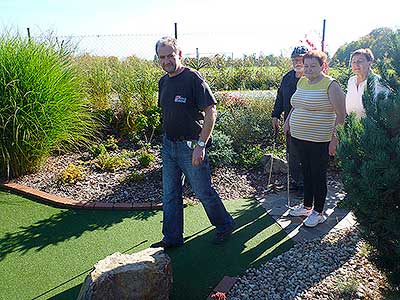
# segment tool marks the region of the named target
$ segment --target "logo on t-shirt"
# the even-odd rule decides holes
[[[181,103],[186,103],[186,101],[187,99],[181,96],[177,95],[176,97],[175,95],[175,99],[174,102]]]

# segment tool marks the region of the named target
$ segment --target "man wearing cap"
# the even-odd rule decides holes
[[[150,246],[169,248],[182,246],[184,242],[183,233],[183,211],[182,188],[183,180],[187,178],[194,192],[201,202],[212,225],[216,226],[216,234],[212,242],[217,245],[225,242],[230,236],[234,228],[234,221],[232,217],[226,210],[218,194],[211,185],[210,168],[206,150],[216,119],[216,101],[208,85],[199,72],[186,67],[182,63],[182,52],[176,39],[171,37],[163,37],[156,43],[156,52],[161,66],[166,73],[159,81],[158,104],[162,108],[163,128],[164,133],[162,150],[163,210],[163,239]]]
[[[289,101],[296,90],[298,79],[303,76],[304,72],[303,65],[303,57],[308,50],[305,46],[296,46],[291,55],[292,65],[293,63],[293,69],[284,75],[280,86],[278,90],[272,115],[272,125],[274,130],[277,131],[280,126],[280,118],[283,111],[284,114],[284,121],[285,121],[292,107]],[[299,156],[293,147],[290,146],[290,135],[286,135],[286,142],[287,156],[289,159],[289,170],[291,177],[290,190],[301,193],[303,189],[303,177],[301,171],[300,160]]]

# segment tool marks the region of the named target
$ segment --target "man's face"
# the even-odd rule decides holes
[[[303,72],[304,69],[303,58],[304,57],[298,56],[291,58],[292,62],[293,68],[295,71],[296,72]]]
[[[368,74],[371,64],[363,54],[356,54],[352,57],[351,61],[351,65],[353,73],[358,76],[366,77]]]
[[[160,46],[158,49],[158,56],[160,64],[164,71],[168,73],[169,74],[174,74],[182,65],[181,60],[182,54],[180,50],[177,54],[172,47],[168,45],[163,45],[165,46]]]

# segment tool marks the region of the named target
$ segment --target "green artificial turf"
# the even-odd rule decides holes
[[[39,299],[75,299],[85,277],[96,262],[115,252],[132,253],[145,249],[152,243],[161,239],[162,212],[158,211],[104,211],[69,209],[61,209],[38,203],[28,199],[0,191],[0,299],[8,300]],[[214,234],[201,205],[196,205],[185,208],[185,246],[167,251],[172,260],[174,282],[171,300],[195,299],[205,299],[212,289],[225,275],[234,276],[241,274],[251,265],[263,263],[291,247],[292,242],[280,228],[255,201],[243,199],[223,203],[234,216],[237,226],[232,238],[225,244],[216,246],[209,243]]]

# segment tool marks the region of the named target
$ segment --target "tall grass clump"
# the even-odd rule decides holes
[[[6,34],[0,38],[0,97],[1,101],[0,112],[0,177],[9,178],[36,171],[54,149],[61,151],[87,142],[93,134],[95,126],[80,87],[78,74],[72,66],[71,61],[71,52],[67,49],[57,46],[56,42],[49,39],[45,41],[29,40],[18,35]]]
[[[111,108],[112,86],[112,77],[114,72],[115,66],[119,64],[118,58],[111,57],[92,56],[88,54],[75,58],[74,61],[79,69],[83,79],[81,83],[88,99],[95,110],[103,110]]]
[[[121,63],[117,72],[113,78],[114,80],[113,85],[114,89],[118,95],[122,111],[121,118],[122,127],[120,129],[122,135],[129,135],[143,140],[147,143],[151,143],[155,133],[160,133],[161,126],[160,117],[160,111],[157,106],[158,79],[164,74],[160,67],[153,62],[142,60],[134,56],[128,58]]]

